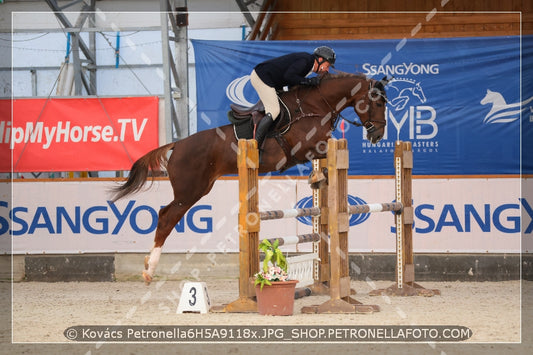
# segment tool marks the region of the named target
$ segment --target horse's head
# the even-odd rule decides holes
[[[422,102],[420,103],[425,103],[427,100],[420,84],[421,83],[416,83],[416,85],[414,87],[412,92],[414,96],[418,97],[418,99]]]
[[[367,94],[357,100],[354,105],[354,109],[361,121],[367,132],[367,139],[373,144],[379,142],[383,137],[385,131],[386,121],[385,114],[387,99],[385,90],[385,86],[389,81],[386,77],[379,81],[372,79],[368,80],[368,90]]]
[[[479,102],[483,105],[491,103],[495,106],[501,106],[506,105],[506,102],[503,96],[498,92],[493,91],[489,89],[488,88],[485,97]]]
[[[320,85],[316,88],[304,88],[308,103],[313,107],[306,109],[310,111],[316,110],[316,112],[323,111],[328,120],[321,123],[332,122],[332,130],[339,117],[345,118],[340,114],[345,108],[352,106],[359,118],[361,123],[351,122],[352,124],[364,126],[367,132],[367,139],[374,144],[380,141],[384,137],[386,121],[385,114],[387,100],[385,88],[390,79],[386,77],[379,81],[369,78],[363,74],[355,74],[340,72],[337,74],[324,73],[321,77]],[[317,94],[321,100],[311,99],[311,95]],[[326,104],[324,108],[322,104]]]

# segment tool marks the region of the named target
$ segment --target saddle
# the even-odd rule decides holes
[[[245,118],[255,113],[256,112],[264,112],[264,106],[262,102],[263,101],[258,101],[256,104],[250,107],[242,106],[234,103],[230,104],[230,108],[232,109],[234,116],[238,116],[240,118]]]
[[[265,110],[262,101],[259,101],[251,107],[247,107],[235,104],[230,104],[231,109],[227,114],[229,120],[233,125],[235,135],[237,139],[252,139],[253,137],[254,128],[265,115]],[[279,99],[281,111],[280,110],[280,115],[275,121],[275,125],[267,135],[267,137],[270,137],[283,134],[287,131],[290,125],[290,114],[287,107],[281,99]]]
[[[252,139],[255,125],[265,116],[264,104],[260,101],[251,107],[246,107],[233,104],[230,105],[231,109],[228,113],[228,118],[233,125],[235,135],[236,139]],[[285,164],[278,170],[281,172],[296,164],[304,163],[308,160],[301,161],[294,158],[292,151],[292,147],[283,135],[289,131],[292,121],[291,114],[286,104],[278,97],[280,105],[280,115],[275,121],[274,125],[267,134],[267,138],[275,138],[285,155],[286,159]],[[318,183],[323,179],[318,179]],[[298,116],[297,119],[304,116]],[[261,150],[260,152],[260,160],[261,158]]]

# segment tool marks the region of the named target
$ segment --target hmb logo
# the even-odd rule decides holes
[[[422,139],[428,140],[434,138],[438,133],[438,127],[436,122],[437,114],[435,109],[431,106],[425,105],[427,102],[427,98],[422,87],[421,82],[415,80],[404,78],[394,78],[387,87],[387,94],[389,98],[389,103],[387,113],[387,120],[396,130],[396,135],[395,139],[400,139],[400,134],[406,126],[409,140]]]

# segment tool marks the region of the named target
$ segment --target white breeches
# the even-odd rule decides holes
[[[271,114],[274,121],[278,116],[280,112],[280,106],[278,101],[278,97],[275,89],[265,84],[259,77],[254,70],[253,70],[250,76],[250,81],[252,85],[258,94],[260,99],[263,103],[265,108],[265,112]]]

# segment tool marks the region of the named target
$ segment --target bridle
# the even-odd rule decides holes
[[[369,134],[373,132],[377,129],[375,124],[385,126],[387,122],[375,121],[373,118],[373,106],[371,101],[378,101],[371,98],[371,92],[377,90],[376,94],[384,100],[385,105],[387,101],[386,93],[378,88],[375,87],[376,80],[370,80],[367,94],[364,96],[368,99],[364,101],[367,103],[368,111],[368,119],[364,122],[359,122],[350,120],[345,117],[339,112],[331,106],[320,90],[320,86],[317,87],[319,93],[322,99],[326,104],[330,110],[331,114],[334,118],[332,122],[332,131],[336,128],[339,118],[355,126],[359,127],[363,126]],[[357,101],[353,107],[355,112],[359,115],[357,107],[361,101]]]
[[[373,120],[373,104],[369,101],[376,101],[382,98],[386,106],[387,100],[386,93],[375,86],[376,81],[372,80],[369,84],[368,94],[366,95],[368,100],[368,115],[369,119],[362,124],[370,135],[372,133],[377,129],[375,124],[379,124],[385,126],[387,122],[377,121]],[[379,97],[375,100],[371,97],[373,93]],[[354,108],[355,111],[355,105]]]
[[[386,104],[387,101],[384,89],[384,85],[382,88],[376,87],[376,80],[370,80],[368,91],[366,95],[369,100],[365,100],[368,106],[368,120],[361,123],[349,120],[342,116],[342,114],[333,108],[321,91],[320,85],[316,87],[319,94],[322,100],[331,111],[324,116],[321,121],[322,126],[326,124],[326,122],[330,122],[330,130],[334,131],[340,118],[356,126],[364,126],[369,134],[377,130],[376,124],[381,124],[385,126],[386,122],[377,121],[373,120],[372,104],[371,100],[376,101],[370,94],[372,91],[377,90],[376,95],[380,96]],[[286,159],[285,163],[279,171],[283,171],[292,165],[307,162],[307,158],[301,161],[297,160],[294,155],[294,148],[284,136],[282,133],[276,132],[273,136],[279,144],[285,155]],[[288,131],[293,120],[297,121],[305,117],[318,117],[323,116],[316,113],[310,112],[304,112],[301,101],[298,94],[299,87],[296,88],[295,95],[295,99],[297,107],[295,110],[296,116],[292,116],[287,125],[277,129],[283,129],[284,133]],[[354,104],[354,111],[359,115],[357,111],[357,107],[361,100]],[[304,100],[312,90],[308,90],[303,99]]]

